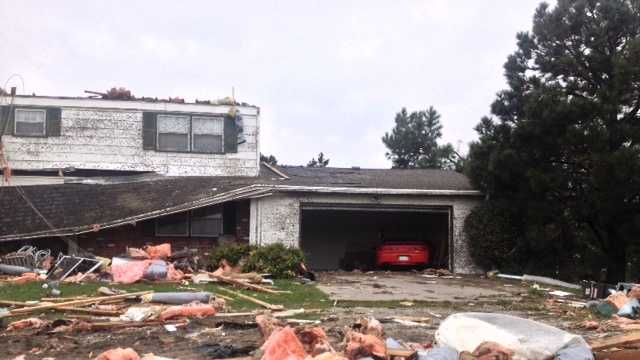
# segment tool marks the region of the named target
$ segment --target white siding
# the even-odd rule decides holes
[[[106,108],[63,107],[61,117],[61,136],[57,137],[36,138],[3,136],[7,159],[13,169],[33,169],[73,167],[83,169],[154,171],[165,175],[190,176],[256,176],[258,172],[258,115],[254,108],[240,108],[243,115],[245,143],[238,145],[238,153],[220,154],[207,154],[160,152],[142,149],[142,110]],[[171,104],[173,108],[194,111],[193,106],[182,109],[179,104]],[[209,111],[215,107],[196,108],[199,112]],[[46,106],[56,106],[47,102]],[[222,115],[224,112],[211,113]],[[22,102],[26,99],[16,98]],[[46,105],[38,103],[33,105]]]

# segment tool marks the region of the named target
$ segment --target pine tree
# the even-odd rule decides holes
[[[395,115],[395,126],[390,133],[386,133],[381,139],[388,149],[386,156],[392,163],[394,168],[427,168],[452,169],[456,167],[456,160],[458,156],[451,144],[439,145],[438,141],[442,136],[442,126],[440,122],[441,115],[432,106],[424,111],[415,111],[408,113],[405,107]]]
[[[317,157],[317,158],[318,159],[314,158],[308,162],[307,167],[323,168],[327,166],[328,166],[330,159],[326,158],[322,151],[320,152]]]
[[[640,244],[640,166],[640,2],[636,0],[559,0],[555,9],[544,3],[535,12],[532,32],[518,33],[516,52],[509,57],[504,67],[508,88],[499,93],[491,108],[494,118],[484,118],[476,128],[480,138],[470,148],[468,168],[472,181],[492,199],[507,201],[520,222],[521,244],[531,251],[540,251],[546,256],[534,257],[540,263],[548,258],[556,268],[571,267],[579,246],[598,250],[607,259],[608,282],[624,280],[629,259],[628,250]]]

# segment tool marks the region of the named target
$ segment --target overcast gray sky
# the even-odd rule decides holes
[[[24,78],[24,90],[19,80],[10,81],[9,86],[16,85],[22,94],[82,96],[85,89],[102,91],[113,86],[125,86],[138,96],[215,99],[230,95],[232,86],[236,88],[236,99],[261,106],[261,152],[276,155],[282,164],[304,164],[321,150],[328,155],[333,166],[390,167],[380,137],[393,126],[395,113],[404,106],[411,110],[423,109],[432,104],[442,115],[445,141],[466,150],[466,144],[476,138],[473,128],[482,116],[487,114],[496,92],[505,86],[502,65],[515,47],[515,32],[531,29],[532,16],[540,0],[311,1],[48,1],[0,0],[0,87],[13,72]]]

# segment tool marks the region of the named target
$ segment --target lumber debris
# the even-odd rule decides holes
[[[261,306],[265,307],[266,309],[279,311],[284,309],[285,308],[281,305],[275,305],[255,298],[226,288],[220,288],[220,290],[222,290],[237,297],[250,301]]]
[[[137,292],[117,295],[76,300],[69,301],[58,303],[54,303],[42,304],[34,306],[27,306],[22,308],[10,310],[9,312],[0,315],[0,317],[8,317],[27,314],[44,310],[55,309],[59,309],[65,307],[69,307],[87,305],[98,303],[102,301],[109,300],[132,298],[138,297],[146,294],[153,293],[153,291],[140,291],[142,292]]]
[[[640,332],[636,331],[637,332],[633,332],[621,335],[604,338],[591,341],[589,344],[594,352],[611,348],[618,347],[622,347],[637,343],[640,343]]]
[[[216,279],[222,282],[237,286],[239,287],[256,291],[269,293],[274,294],[279,293],[275,290],[270,289],[263,286],[258,285],[236,279],[223,275],[216,274],[212,272],[206,272],[211,276]]]

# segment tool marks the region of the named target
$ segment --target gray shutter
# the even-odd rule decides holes
[[[156,128],[156,113],[144,112],[143,115],[143,149],[152,150],[156,150],[156,141],[157,137]]]
[[[224,153],[237,153],[238,149],[238,131],[235,120],[232,116],[225,115],[224,120]]]
[[[0,135],[13,135],[14,131],[14,115],[13,106],[0,106]]]
[[[61,136],[61,108],[47,108],[46,113],[46,136]]]

